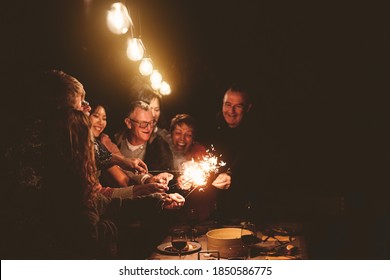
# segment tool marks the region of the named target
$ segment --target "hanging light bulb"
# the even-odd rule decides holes
[[[153,90],[158,91],[161,87],[161,82],[153,82],[152,81],[151,86],[153,89]]]
[[[128,42],[127,55],[129,59],[133,61],[137,61],[141,60],[144,54],[144,47],[142,42],[141,39],[136,38],[132,38],[128,40]]]
[[[133,25],[133,23],[126,7],[123,3],[117,2],[113,4],[112,4],[110,9],[107,13],[107,19],[106,17],[107,24],[109,29],[112,33],[120,35],[120,34],[124,34],[128,31],[129,27]]]
[[[153,89],[157,91],[158,90],[160,89],[162,80],[162,76],[158,70],[153,70],[151,76],[150,74],[151,85]]]
[[[153,64],[151,58],[143,58],[141,61],[139,68],[140,72],[143,76],[146,76],[150,75],[153,71]]]
[[[153,70],[151,74],[150,79],[152,84],[161,84],[162,80],[162,76],[158,70]]]
[[[169,84],[167,82],[163,81],[162,83],[161,81],[160,92],[163,95],[169,95],[171,93],[171,89]]]

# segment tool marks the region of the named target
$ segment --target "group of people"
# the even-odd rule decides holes
[[[249,117],[252,105],[248,90],[236,86],[229,87],[223,97],[222,107],[215,129],[207,143],[201,144],[196,141],[197,126],[194,118],[190,114],[181,113],[172,118],[169,129],[159,127],[161,97],[152,90],[144,87],[135,92],[136,96],[129,104],[123,130],[111,137],[103,132],[107,125],[108,112],[104,104],[86,102],[84,86],[74,77],[62,71],[52,70],[46,73],[42,84],[41,93],[26,130],[29,134],[23,143],[15,143],[8,153],[8,157],[22,159],[9,167],[15,178],[14,183],[39,189],[39,211],[50,235],[54,237],[56,258],[116,258],[121,255],[119,245],[123,240],[123,230],[130,224],[136,224],[146,228],[152,224],[155,229],[160,225],[163,233],[166,211],[173,210],[184,211],[195,208],[201,215],[201,219],[206,220],[216,211],[221,219],[242,218],[257,200],[257,184],[251,181],[259,168],[258,163],[250,160],[255,154],[257,142]],[[213,178],[203,193],[197,192],[187,199],[175,188],[170,188],[170,182],[177,180],[184,162],[202,158],[211,144],[227,164]],[[148,236],[145,231],[140,231],[147,242],[153,244],[156,236]],[[133,239],[133,245],[140,241]]]

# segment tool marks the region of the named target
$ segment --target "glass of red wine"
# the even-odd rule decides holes
[[[182,251],[187,245],[187,236],[185,230],[181,229],[173,229],[171,233],[171,241],[172,247],[176,249],[178,253],[179,257],[179,258],[181,261]]]
[[[247,259],[249,260],[251,257],[251,250],[250,252],[251,245],[252,245],[258,242],[256,228],[255,224],[251,223],[248,222],[248,223],[243,224],[241,228],[241,240],[246,247],[247,247]]]

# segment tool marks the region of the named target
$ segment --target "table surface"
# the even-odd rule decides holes
[[[258,243],[251,246],[251,260],[278,259],[284,260],[289,259],[307,259],[307,251],[304,236],[302,235],[301,226],[296,223],[275,223],[257,226],[257,235],[259,239]],[[201,245],[201,249],[191,253],[186,253],[182,255],[182,260],[214,259],[218,259],[216,253],[210,254],[208,251],[207,238],[206,234],[208,230],[226,227],[240,227],[240,225],[209,226],[211,224],[206,224],[204,225],[197,225],[196,229],[199,234],[196,237],[195,241]],[[167,253],[161,251],[156,248],[156,249],[148,259],[177,260],[179,259],[177,254]],[[170,242],[170,237],[168,236],[163,240],[162,244]],[[294,250],[287,250],[291,248]],[[220,259],[226,259],[221,257]]]

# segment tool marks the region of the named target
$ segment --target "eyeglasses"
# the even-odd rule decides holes
[[[144,121],[140,122],[133,119],[131,119],[129,120],[137,124],[139,124],[137,125],[141,128],[147,128],[150,124],[151,129],[152,128],[156,125],[156,121],[154,120],[153,120],[149,122]]]

